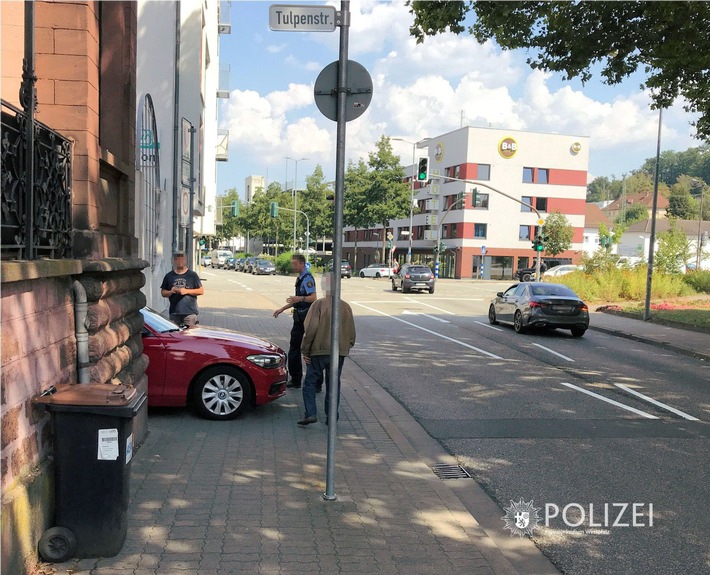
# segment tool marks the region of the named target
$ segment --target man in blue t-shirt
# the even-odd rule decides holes
[[[175,252],[173,259],[173,270],[165,275],[161,287],[161,295],[170,301],[169,310],[170,320],[179,325],[185,325],[192,328],[197,324],[199,312],[197,302],[197,296],[203,295],[204,290],[199,277],[196,273],[188,269],[184,252]]]
[[[274,312],[272,316],[277,317],[286,309],[293,308],[293,324],[287,358],[288,362],[288,369],[291,379],[287,387],[296,389],[301,388],[303,373],[301,350],[301,345],[304,333],[304,322],[310,306],[317,298],[315,279],[306,266],[305,257],[301,254],[293,254],[291,262],[292,270],[299,275],[295,284],[295,295],[287,297],[286,304]]]

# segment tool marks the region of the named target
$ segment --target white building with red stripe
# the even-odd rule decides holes
[[[433,263],[437,246],[445,244],[440,256],[439,277],[499,279],[510,279],[517,268],[533,265],[532,241],[538,230],[539,222],[553,212],[563,213],[574,229],[573,246],[554,258],[560,260],[577,262],[581,257],[583,244],[589,147],[589,137],[486,128],[465,127],[427,140],[427,149],[418,150],[419,157],[428,156],[430,180],[422,185],[415,181],[413,197],[416,206],[412,220],[412,262]],[[346,227],[342,255],[353,262],[356,241],[358,250],[357,267],[362,267],[379,260],[376,250],[382,246],[383,229],[357,230]],[[391,222],[384,235],[393,234],[394,256],[401,264],[405,261],[409,244],[410,220],[409,216]],[[409,157],[410,152],[403,148],[402,157]],[[410,174],[416,165],[406,169]],[[518,202],[533,206],[534,210]]]

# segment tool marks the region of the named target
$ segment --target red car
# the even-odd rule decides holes
[[[202,416],[211,419],[226,420],[236,418],[248,404],[261,405],[281,397],[286,391],[287,374],[285,352],[276,345],[261,339],[228,330],[207,327],[181,328],[149,308],[143,308],[144,327],[142,333],[144,352],[150,359],[148,370],[148,400],[150,406],[184,406],[191,402]]]

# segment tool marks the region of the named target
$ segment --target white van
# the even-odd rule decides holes
[[[217,267],[222,269],[225,265],[227,259],[233,257],[233,253],[229,250],[218,249],[212,251],[211,254],[212,259],[211,264],[212,269],[213,268]]]

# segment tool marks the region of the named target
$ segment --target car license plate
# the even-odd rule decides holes
[[[573,309],[573,306],[556,305],[557,306],[552,306],[554,312],[555,311],[561,313],[568,313],[572,311]]]

